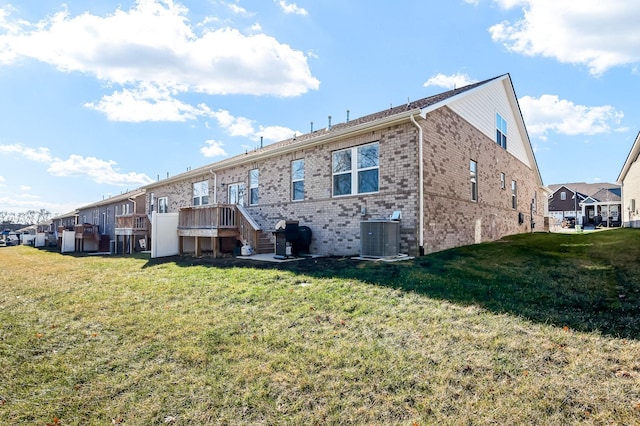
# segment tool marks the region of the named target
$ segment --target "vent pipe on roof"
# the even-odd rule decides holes
[[[328,125],[327,130],[331,130],[331,120],[332,118],[330,114],[328,117]]]
[[[310,124],[310,133],[313,133],[313,121],[311,121]]]
[[[261,136],[260,139],[260,147],[262,150],[263,146],[263,136]]]
[[[346,112],[347,114],[346,121],[348,124],[349,120],[349,117],[350,111],[348,110]]]

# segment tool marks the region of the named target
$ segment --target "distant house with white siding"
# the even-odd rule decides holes
[[[640,153],[640,133],[638,133],[619,175],[617,181],[621,185],[622,191],[622,210],[623,226],[638,228],[640,227],[640,163],[639,159]]]

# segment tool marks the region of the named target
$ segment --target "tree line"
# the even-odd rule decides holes
[[[0,211],[0,224],[16,224],[31,225],[45,222],[52,218],[53,214],[49,211],[45,209],[38,210],[29,210],[22,212],[18,212]]]

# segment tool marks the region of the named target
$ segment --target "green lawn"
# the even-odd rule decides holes
[[[361,262],[339,258],[308,260],[276,265],[229,259],[180,259],[150,260],[144,256],[69,256],[27,247],[2,247],[0,255],[0,424],[58,425],[331,424],[386,424],[427,425],[494,424],[551,425],[584,424],[640,425],[640,230],[623,229],[589,234],[526,234],[491,243],[451,250],[400,263]]]

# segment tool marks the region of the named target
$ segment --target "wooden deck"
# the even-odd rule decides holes
[[[219,253],[219,238],[235,238],[244,245],[249,245],[256,250],[263,239],[263,233],[259,225],[253,220],[245,209],[241,206],[229,204],[218,204],[206,206],[182,208],[179,213],[178,235],[180,239],[180,253],[184,254],[186,242],[185,238],[189,239],[193,238],[193,250],[196,256],[200,256],[203,251],[210,251],[216,258]],[[209,242],[203,239],[211,239]]]

